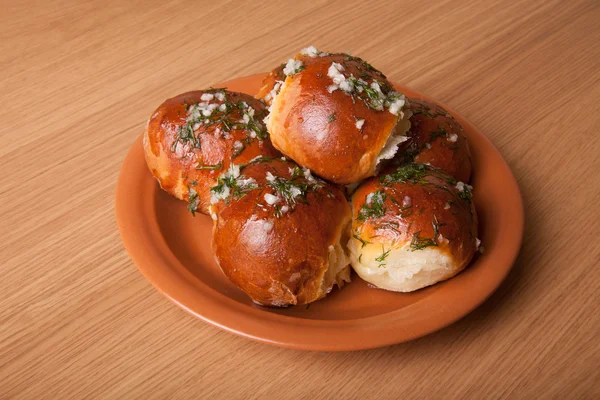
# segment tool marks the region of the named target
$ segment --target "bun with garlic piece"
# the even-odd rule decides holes
[[[459,181],[466,182],[470,180],[472,168],[470,148],[464,133],[464,129],[447,111],[437,104],[425,100],[410,98],[410,105],[410,129],[407,135],[409,139],[402,144],[394,160],[396,165],[401,165],[407,162],[426,163],[441,169]]]
[[[212,245],[216,260],[227,277],[256,303],[261,305],[282,307],[313,302],[327,295],[335,284],[339,287],[350,280],[350,265],[343,247],[348,240],[351,215],[348,203],[340,190],[320,179],[313,177],[309,170],[285,159],[278,158],[259,157],[243,165],[231,164],[229,169],[220,175],[216,184],[211,190],[211,211],[214,221]]]
[[[478,246],[477,231],[477,217],[472,201],[472,194],[470,186],[453,178],[440,169],[423,164],[411,163],[388,171],[376,178],[369,179],[357,189],[352,198],[352,238],[347,243],[353,268],[361,278],[379,288],[399,292],[411,292],[450,278],[465,268],[472,258]]]
[[[189,201],[189,211],[208,213],[210,190],[220,173],[227,170],[231,162],[244,163],[258,155],[275,156],[281,154],[271,145],[263,120],[267,113],[265,105],[253,97],[246,94],[232,92],[222,89],[205,90],[188,92],[167,100],[159,106],[149,119],[143,137],[143,142],[146,161],[151,172],[164,190],[180,199]]]
[[[257,96],[270,105],[270,112],[265,121],[274,146],[301,165],[311,169],[315,174],[338,184],[350,184],[376,174],[381,163],[394,157],[400,143],[406,140],[410,116],[406,97],[394,90],[392,85],[382,73],[360,58],[344,54],[323,53],[313,47],[309,47],[267,76]]]

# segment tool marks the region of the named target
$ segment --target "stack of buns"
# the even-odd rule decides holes
[[[265,79],[256,97],[220,89],[189,92],[165,101],[150,118],[143,140],[148,167],[163,189],[188,203],[189,211],[210,215],[214,221],[212,245],[216,260],[227,277],[257,304],[279,307],[310,303],[327,295],[336,284],[340,288],[351,279],[350,265],[363,280],[378,288],[402,292],[413,291],[450,278],[466,267],[479,246],[476,215],[469,181],[472,167],[469,146],[459,123],[440,106],[420,99],[409,99],[395,90],[384,74],[360,58],[344,54],[322,52],[311,46],[272,71]]]

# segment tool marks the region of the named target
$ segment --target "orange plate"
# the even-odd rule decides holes
[[[486,252],[474,260],[469,267],[451,280],[408,294],[390,292],[371,288],[354,274],[352,282],[341,290],[335,290],[327,297],[310,305],[279,309],[266,308],[253,304],[247,296],[231,284],[215,263],[210,244],[212,220],[204,215],[193,216],[187,211],[186,204],[162,191],[146,167],[141,139],[136,140],[123,164],[116,191],[116,216],[121,235],[127,250],[143,275],[161,292],[178,305],[199,318],[222,329],[254,340],[289,348],[328,351],[355,350],[389,345],[414,339],[441,329],[467,314],[480,304],[498,287],[509,271],[518,253],[522,239],[524,216],[520,192],[508,166],[491,142],[471,124],[454,112],[445,107],[463,125],[473,153],[473,174],[474,198],[480,222],[480,236]],[[257,91],[264,75],[260,74],[226,82],[215,86],[252,94]],[[413,90],[398,85],[399,90],[411,97],[429,98]]]

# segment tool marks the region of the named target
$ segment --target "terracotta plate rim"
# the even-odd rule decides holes
[[[228,297],[196,278],[192,274],[180,273],[185,268],[173,253],[162,236],[157,220],[144,217],[153,213],[156,190],[148,192],[133,171],[140,171],[140,160],[146,169],[140,136],[132,146],[125,159],[117,182],[115,211],[118,226],[125,248],[140,271],[156,289],[176,304],[193,315],[221,329],[261,342],[288,348],[321,351],[343,351],[373,348],[404,342],[424,336],[447,326],[468,314],[487,299],[507,276],[518,254],[523,239],[524,217],[523,203],[518,185],[508,165],[488,138],[457,113],[443,104],[437,102],[449,112],[487,148],[486,157],[495,157],[504,181],[504,205],[501,211],[510,214],[510,224],[500,232],[504,239],[502,247],[495,250],[494,255],[499,260],[494,264],[501,266],[482,282],[476,293],[467,292],[464,288],[449,287],[442,295],[436,293],[406,307],[387,313],[365,318],[341,320],[321,320],[300,318],[268,312],[258,307],[250,307]],[[257,74],[219,84],[214,87],[225,87],[262,80],[265,74]],[[400,91],[407,91],[427,100],[433,99],[412,89],[396,85]],[[455,301],[441,301],[444,297]]]

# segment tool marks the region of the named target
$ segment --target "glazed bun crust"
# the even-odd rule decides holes
[[[295,58],[302,63],[302,69],[295,74],[287,76],[272,104],[267,126],[274,146],[301,165],[311,169],[314,173],[337,184],[346,184],[353,183],[376,173],[377,159],[392,134],[402,136],[408,128],[407,116],[401,109],[397,113],[407,118],[398,122],[400,117],[391,113],[386,107],[379,111],[372,108],[358,95],[350,95],[340,88],[330,92],[333,81],[328,74],[333,62],[341,65],[343,69],[341,73],[345,76],[361,77],[369,84],[376,80],[385,94],[392,91],[392,86],[387,80],[384,75],[360,59],[342,54],[334,54],[314,57],[299,55]],[[281,78],[280,67],[267,77],[260,94],[269,93],[267,89],[272,82]],[[356,125],[359,120],[362,124]]]
[[[410,161],[418,163],[428,163],[435,167],[440,168],[459,181],[469,182],[472,170],[471,155],[469,146],[462,127],[447,111],[437,104],[420,99],[410,99],[411,121],[408,141],[402,144],[397,158],[400,164]]]
[[[227,277],[258,304],[278,307],[309,303],[325,296],[335,284],[339,286],[350,279],[349,262],[342,247],[349,239],[350,209],[342,193],[336,188],[312,177],[305,178],[306,171],[291,162],[276,159],[265,162],[257,162],[241,168],[239,179],[243,182],[250,182],[254,189],[246,191],[240,198],[229,197],[214,203],[211,207],[215,220],[212,245],[217,262]],[[303,189],[291,202],[286,202],[281,193],[268,184],[280,185],[283,178],[284,186],[290,183]],[[266,199],[278,198],[274,204],[269,204]],[[266,176],[276,180],[270,182]]]
[[[231,161],[243,163],[259,155],[278,156],[279,152],[271,145],[263,121],[266,111],[264,104],[249,95],[221,90],[212,90],[187,92],[167,100],[159,106],[149,119],[143,138],[146,161],[150,170],[163,189],[179,199],[190,201],[190,192],[192,196],[189,210],[207,213],[210,195],[209,191],[222,171],[227,170]],[[208,117],[204,116],[196,104],[202,104],[214,108]],[[254,114],[247,123],[243,121],[244,114]],[[211,104],[219,106],[225,104],[225,111]],[[196,125],[193,120],[207,121]]]
[[[412,291],[452,277],[465,268],[472,258],[477,247],[477,219],[469,187],[458,182],[441,170],[421,164],[409,164],[365,182],[352,196],[353,221],[352,226],[353,237],[348,244],[354,269],[364,279],[380,288],[405,292]]]

